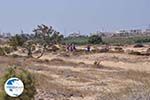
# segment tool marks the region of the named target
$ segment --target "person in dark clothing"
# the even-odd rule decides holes
[[[73,51],[76,51],[76,47],[75,44],[72,44],[72,47]]]
[[[69,49],[69,51],[73,52],[71,51],[73,51],[72,44],[70,44]]]
[[[91,50],[91,48],[89,44],[87,47],[87,51],[90,52]]]
[[[70,45],[66,45],[68,46],[66,47],[67,51],[70,51]]]

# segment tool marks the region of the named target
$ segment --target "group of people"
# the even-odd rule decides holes
[[[76,47],[76,45],[74,44],[69,44],[69,46],[68,44],[66,48],[67,50],[68,51],[73,52],[77,50]],[[90,45],[86,45],[88,46],[84,49],[89,52],[91,51],[91,49]]]
[[[72,51],[70,52],[76,51],[76,47],[75,44],[71,44],[67,45],[66,49],[67,47],[67,51]]]

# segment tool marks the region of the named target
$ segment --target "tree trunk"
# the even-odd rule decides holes
[[[44,54],[46,49],[46,45],[44,45],[43,50],[41,53],[41,55],[37,57],[38,59],[42,57]]]
[[[28,57],[32,57],[32,52],[31,48],[28,48]]]

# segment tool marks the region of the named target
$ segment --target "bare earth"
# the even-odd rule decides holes
[[[149,100],[150,88],[149,89],[150,83],[150,56],[142,56],[130,55],[123,53],[99,53],[91,54],[77,55],[65,57],[58,54],[47,53],[43,57],[38,60],[32,58],[28,59],[24,57],[20,57],[16,58],[12,57],[0,57],[0,76],[2,76],[6,68],[12,65],[22,66],[27,69],[35,75],[36,79],[37,94],[35,97],[36,100]],[[100,65],[95,67],[94,63],[95,61],[99,61]]]

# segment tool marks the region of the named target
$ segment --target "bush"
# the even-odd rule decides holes
[[[7,54],[12,52],[13,50],[13,48],[9,47],[5,47],[3,48],[4,50]]]
[[[3,48],[0,47],[0,56],[4,56],[5,54]]]
[[[102,66],[100,61],[95,61],[93,65],[94,65],[95,68],[103,68],[103,66]]]
[[[148,37],[144,38],[142,38],[135,41],[135,43],[146,43],[150,42],[150,38]]]
[[[3,56],[7,54],[12,52],[14,50],[12,48],[8,47],[0,47],[0,56]]]
[[[103,53],[109,52],[109,48],[105,47],[99,50],[102,54]]]
[[[150,48],[148,48],[146,52],[149,53],[150,53]]]
[[[140,48],[145,46],[142,44],[137,44],[133,46],[135,47],[133,48]]]
[[[24,37],[26,36],[16,34],[16,35],[10,38],[9,41],[9,45],[15,48],[18,46],[22,46],[25,42],[26,40],[27,42],[27,37]]]
[[[36,93],[34,78],[28,71],[21,68],[13,67],[14,68],[9,68],[5,74],[3,78],[2,85],[3,87],[4,85],[4,84],[8,79],[12,77],[16,77],[20,79],[21,79],[24,84],[24,90],[22,94],[18,97],[17,98],[13,98],[9,96],[5,93],[4,88],[3,89],[2,93],[0,93],[1,95],[0,100],[34,100],[34,96]]]
[[[89,37],[89,43],[92,44],[99,44],[103,42],[101,36],[97,35],[93,35]]]
[[[114,51],[119,53],[120,52],[124,52],[123,48],[119,47],[115,47],[114,49],[116,50]]]
[[[141,53],[137,51],[133,51],[133,50],[129,52],[129,54],[136,55],[141,55]]]
[[[16,54],[12,54],[11,57],[16,58],[20,57],[21,59],[21,55]]]
[[[62,41],[66,44],[72,44],[70,43],[74,44],[79,45],[84,45],[88,44],[89,37],[87,36],[82,36],[78,37],[67,37]]]

